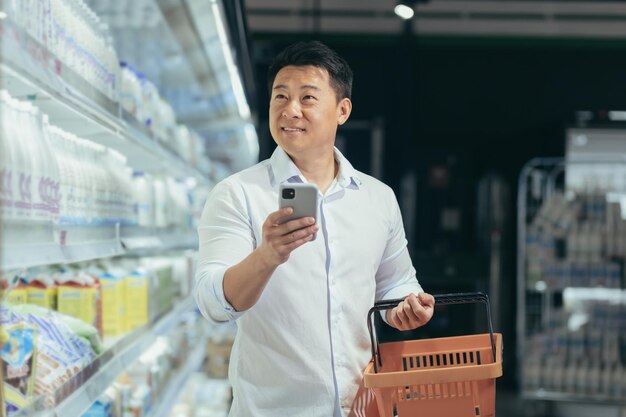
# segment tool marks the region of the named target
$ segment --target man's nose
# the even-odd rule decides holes
[[[287,104],[283,110],[283,112],[282,116],[285,117],[291,118],[296,117],[300,117],[301,115],[301,110],[299,102],[296,100],[292,100],[287,103]]]

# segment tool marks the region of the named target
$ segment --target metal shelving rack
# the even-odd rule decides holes
[[[7,90],[12,97],[31,100],[42,112],[49,115],[51,123],[84,138],[120,151],[127,159],[129,166],[147,173],[164,174],[183,180],[191,178],[199,186],[210,188],[212,184],[211,172],[206,172],[191,164],[123,109],[121,105],[98,91],[48,51],[8,16],[3,16],[0,20],[0,88]],[[70,227],[51,224],[36,224],[6,225],[0,223],[0,272],[52,264],[73,263],[115,256],[162,252],[174,249],[190,249],[198,247],[195,230],[130,227],[119,225]],[[64,417],[82,415],[117,377],[140,357],[158,337],[170,334],[177,327],[181,316],[195,310],[195,302],[191,296],[179,301],[173,309],[155,322],[140,328],[114,341],[95,361],[60,388],[55,394],[55,405],[52,409],[44,398],[37,399],[27,408],[20,411],[19,416]],[[205,355],[206,334],[199,335],[183,367],[171,377],[150,415],[166,415],[185,379],[200,367]]]
[[[518,193],[517,323],[517,360],[519,381],[523,397],[558,404],[567,402],[614,406],[623,414],[626,410],[626,396],[614,389],[609,378],[613,369],[626,366],[619,352],[619,343],[626,347],[626,339],[617,339],[618,353],[607,355],[606,338],[590,340],[589,334],[595,330],[604,331],[610,320],[594,322],[594,310],[615,307],[618,316],[626,316],[626,293],[623,280],[625,253],[617,254],[610,250],[611,225],[607,213],[611,202],[619,211],[625,201],[626,190],[591,191],[584,186],[586,170],[592,171],[595,164],[605,171],[607,161],[622,170],[626,165],[620,155],[586,160],[578,158],[536,158],[527,163],[520,174]],[[592,245],[592,237],[581,223],[588,222],[588,216],[598,216],[591,221],[605,222],[596,256],[572,254],[580,249],[573,235],[589,241],[584,245]],[[546,215],[546,207],[561,198],[562,206],[573,210],[555,211],[550,215]],[[591,363],[603,372],[599,378],[590,370],[579,371],[575,374],[566,366],[591,369]],[[623,218],[619,212],[612,221],[623,222]],[[611,356],[617,358],[617,365],[605,360]],[[548,217],[538,230],[537,225],[542,217]],[[595,271],[593,265],[603,265],[602,272]],[[618,322],[615,335],[620,335]],[[542,343],[537,351],[537,339]],[[594,181],[585,183],[597,185]]]
[[[9,18],[0,19],[0,42],[2,46],[2,59],[0,63],[0,86],[15,97],[28,97],[45,113],[49,115],[53,124],[98,143],[117,149],[128,158],[129,165],[136,169],[154,173],[167,173],[177,178],[193,178],[197,184],[208,186],[211,180],[208,172],[203,172],[190,165],[123,110],[119,103],[115,103],[91,86],[52,55],[40,44]],[[117,225],[90,227],[70,227],[55,225],[40,225],[4,226],[0,257],[0,271],[4,271],[51,264],[79,262],[101,258],[125,255],[139,249],[143,252],[184,247],[193,248],[196,244],[195,230],[163,230],[143,228],[130,228]]]

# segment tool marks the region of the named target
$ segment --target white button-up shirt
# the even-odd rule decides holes
[[[196,301],[202,314],[214,323],[236,320],[238,329],[231,356],[229,376],[233,389],[232,417],[332,417],[347,416],[364,369],[371,357],[370,343],[366,320],[368,311],[378,300],[404,297],[421,291],[408,253],[399,206],[392,190],[381,182],[354,169],[337,149],[334,156],[339,165],[338,176],[325,194],[319,196],[317,238],[292,252],[288,261],[276,269],[257,303],[247,311],[237,313],[224,297],[223,286],[224,271],[242,260],[262,242],[262,226],[268,215],[278,209],[278,191],[280,183],[305,181],[304,177],[285,152],[279,146],[271,158],[223,180],[210,193],[203,212],[199,229],[199,255],[195,292]]]

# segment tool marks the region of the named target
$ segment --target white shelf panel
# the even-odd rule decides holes
[[[193,177],[201,184],[208,182],[208,175],[194,167],[156,138],[149,129],[143,126],[132,116],[123,111],[121,106],[96,89],[51,54],[45,48],[9,19],[2,19],[0,23],[0,36],[2,60],[0,67],[0,88],[5,89],[14,97],[30,100],[45,113],[49,115],[51,123],[79,136],[118,150],[127,157],[128,163],[132,168],[159,175],[166,174],[179,178]]]
[[[2,262],[0,270],[6,271],[17,270],[25,268],[54,264],[64,262],[65,257],[59,245],[52,243],[44,243],[36,244],[34,243],[30,245],[0,245],[0,259]]]
[[[75,244],[64,246],[52,243],[12,246],[3,246],[1,258],[2,260],[2,266],[1,270],[7,271],[54,264],[66,264],[86,261],[95,259],[118,256],[125,254],[119,240],[107,240],[96,242],[90,242],[83,244]]]
[[[33,227],[4,225],[0,245],[0,271],[9,271],[55,264],[69,264],[103,258],[137,254],[139,255],[178,249],[197,249],[197,236],[195,230],[188,231],[137,227],[120,229],[117,225],[105,227],[69,227],[63,228],[50,226],[38,229]]]
[[[70,227],[66,226],[52,226],[52,224],[9,224],[3,224],[0,245],[0,270],[6,271],[53,264],[62,264],[80,262],[94,259],[118,256],[125,253],[120,241],[118,225],[102,226],[97,227],[81,226]]]
[[[190,249],[197,248],[198,244],[197,234],[195,230],[164,229],[133,227],[123,227],[121,233],[122,235],[121,240],[125,249],[138,252],[155,250],[156,249],[164,250],[185,249]]]
[[[37,401],[30,407],[21,411],[16,417],[36,416],[41,417],[58,417],[81,416],[115,380],[122,372],[130,367],[154,342],[159,335],[166,334],[176,327],[181,315],[195,308],[195,303],[192,297],[187,297],[181,301],[169,312],[151,326],[144,326],[117,340],[96,359],[90,368],[85,370],[64,385],[55,393],[55,397],[59,400],[55,408],[48,410],[42,400]],[[183,371],[187,371],[194,363],[187,363]],[[199,353],[194,351],[192,358],[196,360]],[[68,392],[72,393],[68,395],[63,395]]]

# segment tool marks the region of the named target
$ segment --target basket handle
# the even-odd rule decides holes
[[[490,305],[489,300],[487,295],[481,292],[471,292],[467,293],[458,293],[434,295],[435,305],[468,304],[477,303],[481,303],[485,304],[488,322],[490,338],[494,360],[496,357],[496,348],[492,324]],[[374,326],[372,317],[375,312],[392,309],[398,305],[404,298],[399,299],[385,300],[375,303],[373,307],[369,310],[367,319],[368,329],[370,336],[372,354],[372,358],[374,362],[374,372],[378,373],[378,367],[383,365],[379,350],[380,347],[378,339],[374,334],[373,327]]]

